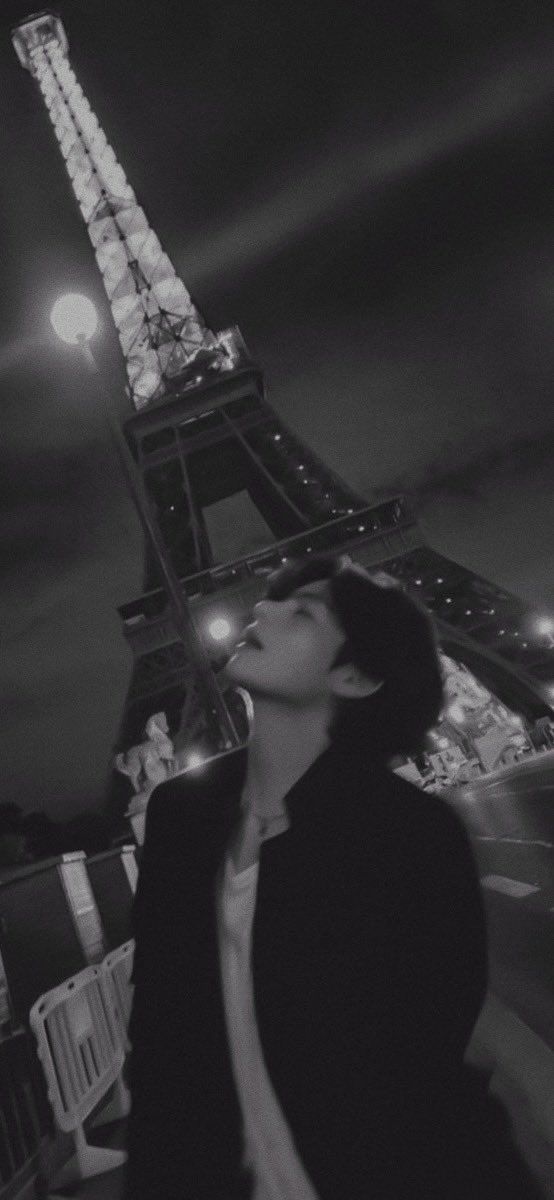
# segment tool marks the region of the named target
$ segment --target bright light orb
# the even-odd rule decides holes
[[[554,619],[547,617],[539,619],[536,624],[536,629],[540,636],[551,636],[554,632]]]
[[[218,641],[222,641],[229,637],[231,630],[230,622],[225,618],[218,617],[211,621],[208,627],[208,631],[213,640]]]
[[[186,760],[186,768],[190,770],[203,766],[205,760],[201,754],[197,752],[191,752],[188,756]]]
[[[82,340],[86,341],[90,340],[96,331],[98,320],[95,306],[89,298],[81,294],[71,293],[62,296],[56,301],[50,314],[50,321],[57,336],[66,343],[77,344]]]

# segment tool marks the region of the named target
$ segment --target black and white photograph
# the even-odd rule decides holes
[[[202,5],[163,0],[68,0],[38,12],[22,0],[5,0],[0,14],[1,165],[0,476],[2,534],[0,792],[0,1200],[554,1200],[554,9],[536,0],[368,0],[233,0]]]

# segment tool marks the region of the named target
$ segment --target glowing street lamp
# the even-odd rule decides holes
[[[208,627],[209,634],[214,641],[223,641],[227,639],[231,633],[231,623],[225,618],[219,617],[211,621]]]
[[[66,294],[57,300],[49,317],[55,332],[63,341],[79,346],[89,371],[94,375],[98,391],[103,402],[105,414],[112,440],[123,470],[146,537],[152,548],[160,568],[169,604],[178,633],[197,670],[207,704],[218,717],[225,734],[227,748],[239,745],[240,738],[211,669],[209,657],[201,641],[196,635],[189,615],[188,604],[159,529],[153,517],[142,479],[125,438],[113,415],[112,404],[90,346],[90,341],[97,327],[97,315],[94,305],[87,297],[76,294]]]
[[[78,293],[69,293],[59,297],[53,306],[50,315],[50,320],[55,332],[60,339],[69,344],[80,344],[88,341],[93,337],[98,325],[97,313],[94,305],[88,297]]]
[[[199,752],[193,751],[187,757],[185,766],[187,770],[194,770],[204,765],[206,759]]]
[[[537,620],[535,628],[537,633],[541,636],[548,638],[550,647],[554,647],[554,619],[548,617],[544,617]]]

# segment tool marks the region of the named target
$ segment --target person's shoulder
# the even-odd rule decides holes
[[[388,768],[382,777],[384,797],[387,809],[393,819],[397,821],[415,837],[442,841],[467,842],[468,836],[463,822],[450,801],[442,794],[428,792]]]
[[[243,746],[215,756],[196,768],[187,770],[160,784],[153,791],[148,802],[145,834],[150,840],[162,831],[165,837],[173,830],[177,831],[197,816],[207,820],[219,818],[228,803],[232,803],[241,789],[246,767],[246,751]]]

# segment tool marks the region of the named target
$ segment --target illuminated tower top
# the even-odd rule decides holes
[[[68,42],[60,17],[44,11],[25,20],[12,31],[13,43],[22,66],[31,72],[42,93],[92,245],[111,307],[126,365],[130,396],[137,410],[180,389],[196,359],[207,360],[214,369],[232,370],[241,347],[235,345],[232,331],[216,334],[208,328],[150,226],[123,171],[75,77],[67,57]]]

